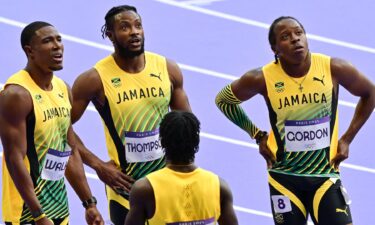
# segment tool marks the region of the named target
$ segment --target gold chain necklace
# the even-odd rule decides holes
[[[299,85],[299,88],[298,88],[300,91],[301,93],[303,90],[303,86],[302,85],[304,82],[307,76],[307,74],[306,74],[303,79],[300,83],[293,79],[291,76],[287,75],[295,84]]]

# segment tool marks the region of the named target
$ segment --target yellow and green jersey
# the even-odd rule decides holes
[[[69,215],[68,210],[68,203],[66,190],[64,182],[64,173],[71,151],[67,144],[67,132],[71,122],[70,117],[71,105],[66,84],[59,78],[53,75],[52,82],[53,89],[49,91],[42,90],[32,79],[26,70],[22,70],[9,78],[4,87],[11,84],[20,85],[28,91],[32,99],[33,107],[33,111],[27,116],[26,123],[26,131],[27,151],[24,163],[31,176],[34,185],[34,189],[42,207],[48,218],[53,219],[65,218]],[[3,159],[3,185],[2,198],[3,221],[15,223],[29,222],[33,220],[29,210],[16,188]]]
[[[168,73],[166,59],[159,55],[145,51],[145,67],[140,73],[128,73],[121,69],[116,63],[112,55],[108,56],[97,63],[94,67],[98,72],[103,85],[106,101],[104,107],[98,108],[100,114],[105,128],[105,133],[106,141],[109,157],[124,171],[135,179],[138,179],[165,166],[164,153],[159,142],[159,124],[164,115],[169,111],[169,105],[171,97],[171,84]],[[107,194],[110,200],[114,194],[109,188]]]
[[[330,58],[326,55],[312,53],[311,56],[311,65],[309,71],[305,76],[298,78],[294,78],[287,75],[283,70],[281,64],[269,63],[262,68],[267,88],[267,103],[272,130],[269,136],[268,145],[276,157],[277,161],[274,165],[271,171],[288,174],[307,176],[317,176],[338,177],[338,172],[329,164],[330,160],[334,157],[337,151],[337,147],[338,133],[337,129],[338,119],[337,115],[338,91],[335,94],[333,85],[330,67]]]
[[[152,186],[155,198],[155,212],[153,216],[148,222],[149,225],[173,225],[192,224],[215,225],[221,213],[220,200],[220,184],[219,177],[211,172],[198,168],[191,172],[187,173],[178,172],[168,168],[164,168],[146,176],[146,177]]]

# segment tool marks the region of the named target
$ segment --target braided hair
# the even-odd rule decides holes
[[[116,15],[119,13],[126,11],[132,11],[138,14],[137,10],[134,6],[126,5],[122,5],[113,7],[106,13],[105,18],[105,23],[101,28],[101,29],[103,40],[106,36],[107,38],[107,31],[111,30],[113,29],[114,17]]]
[[[172,111],[165,115],[161,122],[160,127],[160,135],[161,145],[165,150],[165,154],[168,161],[169,159],[172,163],[181,164],[188,164],[194,162],[195,157],[195,153],[197,153],[199,148],[200,136],[199,137],[200,129],[200,123],[196,116],[190,112],[176,111]]]

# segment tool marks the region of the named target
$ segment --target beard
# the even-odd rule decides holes
[[[123,46],[117,42],[116,44],[118,51],[119,55],[124,58],[133,58],[138,56],[144,53],[144,39],[142,40],[141,49],[134,51],[129,49],[128,47],[124,46]]]

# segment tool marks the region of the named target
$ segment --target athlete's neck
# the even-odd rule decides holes
[[[294,64],[289,62],[287,62],[281,58],[280,57],[280,62],[283,69],[285,73],[292,77],[293,77],[297,78],[305,76],[309,71],[311,64],[311,55],[312,54],[308,53],[304,60],[299,63]]]
[[[146,62],[145,58],[145,54],[143,53],[137,56],[131,57],[127,57],[125,58],[119,54],[115,52],[112,55],[116,63],[120,68],[126,72],[131,73],[138,73],[142,71],[145,67]]]
[[[197,167],[194,163],[194,162],[187,164],[175,164],[171,162],[167,161],[166,166],[168,168],[175,171],[184,173],[188,173],[193,171],[198,168]]]
[[[28,72],[30,76],[37,85],[43,90],[48,91],[53,89],[52,85],[53,71],[43,71],[42,69],[32,65],[28,64],[25,68],[24,70]]]

